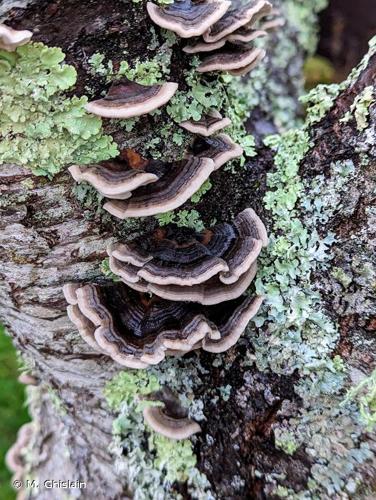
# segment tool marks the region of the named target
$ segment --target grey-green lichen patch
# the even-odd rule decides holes
[[[317,45],[318,37],[318,27],[316,21],[316,17],[318,13],[325,9],[328,4],[328,0],[312,0],[308,2],[304,0],[286,0],[288,1],[281,3],[290,21],[296,29],[298,41],[306,50],[308,52],[312,54],[314,52]]]
[[[63,64],[64,54],[59,48],[50,48],[40,43],[30,43],[17,49],[13,54],[0,50],[0,86],[1,90],[0,101],[0,163],[13,163],[26,166],[32,170],[34,174],[52,176],[58,172],[65,166],[72,163],[85,164],[110,158],[117,154],[117,148],[111,137],[104,135],[100,118],[86,114],[84,107],[88,100],[84,97],[65,98],[64,92],[74,86],[77,76],[74,67]]]
[[[369,41],[369,50],[361,62],[350,74],[346,80],[339,84],[319,85],[313,89],[305,96],[301,96],[301,102],[307,107],[307,116],[306,120],[307,124],[312,124],[321,120],[332,106],[339,93],[351,85],[366,67],[370,59],[376,52],[376,36]],[[354,114],[359,132],[362,131],[367,127],[367,121],[369,113],[369,107],[374,100],[374,93],[372,87],[368,87],[361,92],[359,96],[356,96],[350,110],[341,120],[348,123],[353,113]]]
[[[342,404],[344,406],[350,402],[353,402],[356,406],[358,410],[361,422],[364,424],[369,432],[373,431],[376,425],[376,368],[369,377],[365,377],[355,386],[350,389],[347,394],[345,399]]]
[[[313,272],[327,269],[345,290],[356,279],[353,266],[329,268],[333,255],[331,247],[335,240],[330,233],[318,235],[316,227],[325,226],[337,213],[352,216],[358,197],[350,196],[356,201],[349,203],[345,194],[354,189],[359,174],[351,159],[332,163],[327,173],[304,181],[299,175],[299,163],[311,145],[305,128],[267,138],[266,143],[276,151],[274,159],[275,169],[266,179],[270,190],[263,201],[272,214],[271,243],[262,259],[262,267],[255,289],[266,294],[266,308],[255,322],[263,329],[254,341],[256,363],[259,368],[272,370],[278,373],[292,373],[295,369],[301,374],[300,380],[295,386],[295,391],[303,400],[299,408],[286,401],[280,411],[281,421],[274,426],[276,447],[293,456],[301,446],[312,460],[307,489],[299,493],[280,485],[285,478],[272,474],[262,476],[268,484],[266,492],[283,498],[306,499],[341,497],[347,499],[363,490],[361,466],[368,461],[375,459],[374,452],[364,437],[364,432],[375,425],[375,375],[365,378],[344,397],[345,388],[348,384],[348,369],[341,356],[331,356],[338,337],[337,329],[323,308],[324,301],[312,279]],[[320,104],[321,88],[310,94],[307,125],[318,121],[332,105],[331,98]],[[364,291],[366,294],[374,274],[364,263],[364,256],[359,255],[359,264],[364,270]],[[347,83],[325,89],[325,95],[334,96],[341,90],[352,84],[353,80],[348,78]],[[363,296],[364,314],[368,312],[370,304]],[[359,308],[346,310],[363,311],[358,297]],[[333,309],[339,308],[333,296]],[[358,68],[352,75],[360,75]],[[359,67],[364,70],[364,60]],[[354,112],[358,101],[354,102]]]
[[[115,376],[106,386],[104,392],[108,404],[118,415],[113,424],[114,439],[110,449],[116,458],[116,466],[119,472],[124,472],[135,499],[156,499],[160,500],[181,498],[172,486],[175,481],[186,482],[192,498],[203,499],[209,499],[213,498],[209,490],[209,484],[205,476],[196,469],[196,458],[193,452],[192,442],[188,440],[178,441],[171,440],[157,434],[145,425],[142,415],[142,407],[148,403],[145,399],[149,393],[157,390],[163,385],[167,385],[172,389],[179,389],[182,393],[182,403],[186,406],[190,406],[191,414],[197,419],[203,418],[199,404],[194,404],[191,391],[194,384],[200,383],[198,375],[198,368],[193,366],[191,371],[187,371],[183,380],[176,376],[184,364],[188,367],[190,362],[181,362],[173,359],[166,361],[162,369],[154,368],[150,370],[124,371]],[[184,395],[182,391],[184,384]]]
[[[155,216],[160,226],[164,226],[168,224],[174,223],[179,227],[188,227],[194,229],[199,232],[205,229],[205,227],[203,222],[198,211],[194,209],[190,210],[183,210],[171,211]]]
[[[350,110],[341,120],[346,123],[350,121],[353,114],[355,119],[357,125],[357,129],[361,132],[367,128],[368,124],[369,112],[369,108],[375,99],[375,92],[373,86],[368,86],[356,97],[353,104],[351,105]]]

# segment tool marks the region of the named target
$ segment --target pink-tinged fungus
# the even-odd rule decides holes
[[[147,114],[164,105],[171,99],[177,90],[179,84],[170,82],[148,86],[139,84],[131,81],[126,78],[122,79],[112,84],[111,88],[104,98],[90,102],[86,106],[86,111],[102,117],[111,118],[119,118],[124,119]]]
[[[268,242],[265,226],[252,209],[246,209],[237,216],[232,224],[219,224],[201,233],[186,228],[182,230],[173,226],[165,228],[124,243],[111,244],[108,248],[110,269],[126,284],[139,292],[149,292],[169,300],[199,302],[206,305],[210,305],[234,299],[243,294],[252,281],[256,273],[256,260],[261,250]]]
[[[201,35],[206,31],[224,15],[231,5],[231,1],[217,1],[213,0],[209,1],[189,0],[175,0],[173,4],[162,7],[158,6],[151,2],[147,2],[147,10],[150,17],[154,23],[161,27],[174,32],[183,38],[188,38]]]
[[[200,135],[204,137],[208,137],[221,130],[231,125],[231,121],[228,117],[223,117],[219,112],[215,110],[211,110],[208,114],[204,115],[198,120],[189,120],[181,122],[179,125],[183,128],[192,133]]]
[[[107,285],[85,284],[75,286],[77,305],[69,305],[68,308],[75,307],[91,326],[91,337],[84,335],[80,325],[83,321],[77,322],[73,316],[69,316],[86,342],[97,351],[101,352],[120,364],[129,368],[141,369],[160,363],[167,355],[182,355],[200,348],[212,352],[223,352],[234,344],[246,328],[248,323],[256,313],[262,301],[261,297],[251,298],[245,295],[226,303],[226,308],[217,303],[209,307],[198,303],[170,301],[158,297],[136,292],[119,282]]]
[[[271,4],[265,0],[251,0],[245,4],[240,0],[233,0],[231,6],[219,21],[213,25],[204,33],[203,37],[206,42],[211,43],[215,42],[234,32],[244,26],[254,24],[261,18],[269,14],[272,8]]]
[[[25,449],[29,444],[33,434],[34,430],[34,423],[26,423],[19,429],[16,442],[12,446],[8,451],[5,458],[5,462],[9,470],[15,473],[22,473],[24,468],[24,460],[23,456]]]
[[[237,144],[226,134],[222,133],[212,137],[208,137],[204,139],[197,138],[192,147],[193,154],[198,157],[202,157],[211,158],[214,162],[216,170],[222,166],[227,162],[240,157],[243,153],[243,149]]]
[[[0,24],[0,48],[9,52],[15,51],[17,47],[24,45],[30,41],[32,37],[33,33],[27,30],[18,31],[11,28],[4,24]]]
[[[144,399],[161,402],[163,406],[148,406],[144,408],[143,413],[145,422],[156,432],[170,439],[178,440],[187,439],[193,435],[201,431],[199,424],[189,418],[187,409],[183,408],[178,398],[166,387],[159,391],[143,398]]]

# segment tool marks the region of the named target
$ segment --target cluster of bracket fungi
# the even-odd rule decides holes
[[[256,260],[261,250],[268,242],[265,227],[254,211],[248,208],[236,216],[233,222],[218,224],[199,233],[193,230],[170,225],[129,241],[112,244],[107,248],[110,269],[120,280],[109,284],[69,283],[62,288],[68,304],[68,315],[85,341],[94,349],[103,353],[124,366],[139,369],[160,363],[168,355],[180,356],[199,348],[214,353],[226,351],[235,344],[262,303],[262,297],[246,295],[247,290],[256,274]],[[214,171],[230,160],[241,156],[244,150],[222,131],[232,123],[214,109],[197,120],[183,121],[180,126],[193,134],[192,144],[183,159],[169,164],[161,161],[144,159],[134,150],[123,150],[117,159],[83,167],[75,164],[68,169],[77,182],[87,181],[107,200],[103,208],[119,219],[150,216],[176,209],[186,202],[198,190]],[[243,3],[238,0],[177,0],[172,4],[162,7],[149,2],[146,9],[154,23],[184,38],[194,38],[183,50],[187,53],[208,53],[197,68],[197,72],[226,71],[234,75],[242,75],[250,71],[265,55],[264,49],[250,47],[251,42],[282,23],[267,0],[253,0]],[[178,84],[171,82],[146,86],[123,78],[114,82],[105,97],[87,104],[87,111],[105,118],[125,119],[147,114],[167,103],[178,89]],[[148,406],[144,411],[145,420],[157,432],[174,439],[184,439],[201,430],[199,425],[191,420],[174,395],[165,388],[147,398],[158,401],[158,406]],[[17,32],[0,24],[0,48],[10,50],[30,40],[31,32]]]

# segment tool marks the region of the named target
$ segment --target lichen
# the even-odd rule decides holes
[[[341,357],[332,355],[338,337],[337,328],[322,308],[323,300],[312,278],[313,271],[330,269],[331,247],[335,240],[331,233],[318,235],[316,227],[325,225],[339,211],[348,210],[340,204],[344,194],[354,182],[358,171],[351,159],[332,163],[328,172],[303,180],[299,174],[300,162],[311,145],[307,126],[319,120],[332,105],[331,97],[320,103],[322,88],[310,93],[307,120],[304,128],[277,136],[268,137],[264,142],[275,151],[274,161],[275,169],[266,177],[269,190],[264,197],[265,207],[270,210],[272,221],[271,243],[262,258],[262,265],[256,285],[258,292],[266,294],[266,309],[255,321],[263,330],[254,340],[256,366],[263,370],[268,369],[280,374],[290,374],[297,369],[301,379],[295,386],[295,392],[303,401],[299,408],[286,401],[279,413],[286,418],[273,426],[276,446],[288,454],[294,454],[299,447],[303,448],[312,461],[307,490],[297,493],[279,483],[284,479],[276,474],[265,475],[268,494],[295,499],[310,499],[340,495],[347,498],[358,492],[361,481],[360,465],[375,457],[363,436],[364,430],[373,425],[375,401],[374,374],[343,397],[347,378],[347,365]],[[352,279],[342,268],[335,267],[330,271],[345,288]],[[324,88],[325,95],[334,96],[353,82],[351,78],[344,84]],[[357,76],[364,65],[363,61],[352,74]],[[326,433],[322,435],[322,426],[325,422]]]
[[[191,210],[185,210],[171,211],[155,216],[160,226],[164,226],[171,223],[175,224],[179,227],[186,227],[194,229],[198,232],[202,231],[205,227],[203,222],[198,211],[193,209]]]
[[[376,425],[376,368],[369,377],[364,377],[359,383],[359,384],[349,390],[342,404],[344,406],[350,402],[354,402],[358,408],[360,419],[363,424],[369,432],[372,432]]]
[[[116,156],[117,148],[111,137],[103,135],[101,118],[89,115],[85,111],[86,97],[76,97],[66,98],[63,93],[76,83],[76,72],[73,66],[63,64],[64,55],[61,49],[47,47],[41,43],[31,43],[17,48],[15,53],[0,52],[0,59],[2,66],[0,77],[0,86],[2,90],[0,98],[0,163],[13,163],[26,166],[35,174],[51,177],[68,164],[86,164],[104,160]]]
[[[180,498],[171,486],[177,481],[187,481],[192,498],[214,498],[208,491],[209,485],[205,477],[195,468],[196,458],[193,451],[192,442],[188,440],[176,441],[170,440],[157,434],[145,425],[141,411],[148,394],[157,390],[166,383],[174,390],[177,386],[182,390],[182,381],[176,379],[177,368],[175,360],[167,361],[163,370],[156,368],[147,371],[121,372],[114,377],[105,387],[104,392],[109,407],[118,414],[113,423],[114,440],[111,446],[111,451],[116,457],[116,466],[119,471],[125,473],[136,500],[156,499],[160,500]],[[193,371],[190,378],[186,379],[185,390],[189,390],[198,375]],[[192,402],[184,397],[182,403],[186,405]]]
[[[351,105],[350,109],[341,120],[341,121],[346,123],[350,121],[353,114],[355,119],[357,126],[357,130],[361,132],[367,128],[368,124],[369,112],[369,108],[373,103],[375,99],[374,86],[368,86],[358,95],[356,97],[353,104]]]

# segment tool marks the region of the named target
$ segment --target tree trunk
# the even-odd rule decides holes
[[[192,439],[196,462],[180,479],[168,477],[168,466],[157,466],[155,449],[148,440],[151,433],[124,407],[110,410],[103,389],[123,368],[85,343],[67,318],[62,286],[69,282],[108,282],[100,269],[109,242],[117,238],[128,238],[158,225],[155,217],[122,223],[104,213],[96,201],[80,195],[65,167],[51,179],[34,175],[27,166],[0,164],[1,214],[0,316],[39,386],[28,389],[34,432],[25,457],[24,478],[36,479],[40,487],[27,488],[29,498],[177,498],[343,498],[371,498],[374,491],[375,444],[362,419],[359,392],[343,403],[347,389],[367,379],[375,365],[374,230],[375,147],[376,107],[359,99],[370,86],[375,91],[376,57],[372,48],[362,68],[341,87],[320,93],[304,129],[298,98],[302,90],[302,65],[308,49],[313,49],[318,2],[307,8],[298,0],[284,0],[280,4],[287,25],[267,38],[267,61],[238,84],[240,95],[246,93],[249,110],[245,117],[247,132],[255,138],[257,154],[231,172],[222,168],[211,177],[212,187],[200,203],[189,202],[182,208],[197,211],[203,223],[228,220],[250,205],[265,221],[272,241],[261,261],[258,288],[266,291],[266,303],[259,319],[232,349],[220,356],[198,351],[178,359],[169,359],[147,372],[192,401],[192,415],[200,420],[202,432]],[[35,0],[23,9],[8,10],[8,24],[14,28],[34,30],[33,41],[61,47],[78,74],[77,84],[66,97],[89,93],[91,99],[99,96],[109,83],[89,65],[89,58],[99,51],[118,68],[120,60],[150,59],[166,40],[148,18],[144,3],[116,0],[101,2],[89,0]],[[119,147],[147,148],[145,137],[161,129],[170,118],[165,112],[151,120],[141,119],[130,132],[104,120],[104,132],[112,134]],[[180,40],[164,49],[171,52],[169,80],[185,86],[184,73],[190,66],[190,58],[181,51],[184,43]],[[317,240],[293,242],[292,257],[278,253],[290,217],[300,223],[310,238],[316,228]],[[279,209],[277,195],[284,182],[285,190],[299,184],[301,191],[289,210]],[[119,415],[134,425],[133,432],[118,431],[112,424]],[[50,489],[46,480],[71,480],[86,484]],[[159,154],[174,156],[177,146],[163,142]],[[291,269],[272,267],[285,258],[297,272],[293,277]],[[281,174],[289,163],[300,169],[291,177]],[[325,325],[311,326],[312,314],[319,314]],[[284,133],[276,146],[264,137]],[[289,288],[293,293],[284,296],[282,280],[286,274]],[[285,131],[300,126],[295,136]],[[272,174],[282,175],[273,184]],[[335,240],[326,237],[332,231]]]

